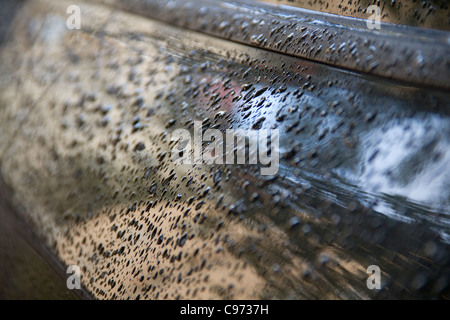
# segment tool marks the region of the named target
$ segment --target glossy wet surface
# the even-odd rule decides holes
[[[12,202],[65,265],[76,264],[82,268],[83,285],[94,297],[133,299],[225,298],[448,298],[449,252],[449,95],[448,91],[400,83],[193,32],[108,7],[83,4],[83,29],[68,31],[65,26],[65,2],[34,1],[24,6],[14,24],[14,37],[1,51],[0,142],[0,170],[7,184],[14,192]],[[280,129],[280,170],[276,176],[261,176],[259,165],[174,165],[169,156],[175,145],[169,137],[178,128],[193,130],[194,120],[202,121],[203,129]],[[372,291],[366,287],[366,268],[377,264],[382,270],[382,291]]]
[[[372,5],[378,5],[380,9],[380,20],[384,22],[420,27],[444,30],[450,30],[450,12],[448,2],[444,0],[428,0],[424,1],[406,0],[385,0],[377,1],[365,0],[353,1],[337,0],[331,1],[309,0],[262,0],[260,1],[278,5],[284,5],[291,6],[357,18],[363,19],[367,19],[373,15],[373,12],[368,13],[367,8]]]

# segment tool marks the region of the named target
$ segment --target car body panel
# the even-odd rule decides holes
[[[63,265],[80,265],[83,286],[92,297],[102,299],[263,299],[448,298],[449,253],[449,188],[448,184],[449,102],[445,67],[434,77],[426,78],[419,72],[398,81],[370,72],[363,72],[236,41],[226,40],[211,33],[190,30],[179,19],[174,26],[148,17],[147,10],[138,15],[115,3],[82,2],[82,29],[73,31],[66,28],[68,1],[25,1],[12,22],[9,35],[1,49],[0,136],[0,172],[5,184],[12,192],[9,203]],[[280,168],[276,176],[262,176],[259,165],[177,165],[169,158],[175,146],[170,135],[178,128],[193,130],[195,120],[202,121],[202,129],[280,129]],[[379,265],[382,271],[382,290],[369,290],[366,284],[368,266]]]

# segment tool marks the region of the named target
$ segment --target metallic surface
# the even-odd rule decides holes
[[[63,270],[62,266],[56,263],[53,255],[49,253],[41,241],[31,236],[29,230],[7,204],[7,200],[2,198],[9,193],[4,189],[4,185],[0,184],[0,228],[0,299],[71,299],[84,298],[66,288],[64,276],[61,271]]]
[[[447,46],[437,42],[429,45],[442,51],[435,58],[425,57],[422,72],[413,68],[409,78],[394,81],[370,74],[385,67],[360,73],[319,63],[321,55],[315,57],[271,48],[272,40],[250,46],[232,37],[240,31],[228,35],[234,42],[216,36],[226,33],[207,24],[203,33],[186,30],[191,22],[184,21],[176,8],[189,18],[189,7],[165,7],[159,2],[137,15],[116,7],[82,1],[82,30],[66,29],[66,9],[71,1],[27,0],[14,17],[6,42],[0,48],[0,174],[13,194],[6,200],[63,264],[81,266],[83,287],[95,298],[147,299],[206,298],[357,299],[378,298],[449,298],[448,280],[450,275],[449,178],[449,98],[443,65],[435,77],[422,76],[434,68],[432,61],[445,61]],[[202,121],[203,127],[221,129],[279,128],[282,157],[278,174],[272,177],[261,176],[258,165],[175,165],[169,158],[174,145],[169,136],[176,128],[192,129],[194,119]],[[366,267],[377,264],[382,270],[382,290],[368,290]],[[163,21],[171,13],[178,27],[147,18],[155,14]],[[396,45],[415,46],[404,40],[415,36],[407,29]],[[393,40],[382,36],[369,41],[371,45]],[[224,15],[245,9],[222,6]],[[298,18],[310,29],[312,23],[298,11]],[[336,65],[346,66],[346,60],[339,56]],[[129,1],[126,8],[135,12],[134,1]],[[293,27],[281,18],[286,30]],[[259,28],[261,20],[248,28]],[[395,65],[402,71],[408,64]]]
[[[369,30],[365,20],[328,14],[304,9],[282,8],[251,1],[227,2],[211,0],[186,1],[182,0],[162,1],[118,0],[104,0],[104,2],[126,10],[181,27],[202,32],[222,38],[257,47],[339,67],[380,76],[418,85],[432,86],[449,89],[448,79],[450,74],[450,39],[447,32],[382,23],[380,30]]]
[[[448,1],[444,0],[424,0],[420,1],[414,0],[358,0],[354,1],[342,0],[333,1],[313,0],[260,0],[264,2],[275,4],[282,6],[287,5],[323,12],[340,15],[363,19],[367,19],[371,14],[367,12],[367,8],[371,5],[377,5],[380,9],[381,21],[396,24],[437,29],[450,31],[450,14]]]

